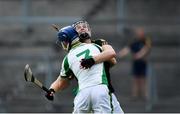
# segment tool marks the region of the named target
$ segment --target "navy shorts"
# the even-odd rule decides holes
[[[146,76],[147,66],[147,62],[144,60],[135,60],[133,63],[133,70],[132,68],[133,72],[133,75],[136,77],[142,77]]]

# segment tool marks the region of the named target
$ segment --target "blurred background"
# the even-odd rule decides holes
[[[131,32],[132,29],[138,27],[143,27],[145,34],[151,38],[152,44],[151,52],[148,58],[148,76],[147,80],[148,84],[148,101],[132,101],[128,99],[131,97],[132,76],[131,75],[131,58],[127,57],[123,59],[117,58],[117,65],[113,67],[111,71],[113,84],[115,89],[115,93],[120,103],[123,110],[127,113],[150,112],[180,112],[180,58],[180,31],[180,1],[178,0],[0,0],[0,112],[72,112],[73,108],[73,98],[72,89],[77,83],[73,80],[69,88],[56,94],[54,102],[48,101],[44,96],[44,92],[33,84],[25,82],[23,74],[25,65],[28,63],[36,77],[44,83],[48,87],[56,79],[59,74],[63,57],[65,56],[66,52],[56,46],[56,32],[51,26],[51,24],[56,24],[61,27],[69,25],[78,20],[83,19],[88,21],[92,30],[92,39],[102,38],[108,41],[118,53],[122,48],[128,44],[132,37]]]

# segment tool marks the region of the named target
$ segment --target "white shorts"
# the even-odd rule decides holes
[[[112,110],[113,113],[124,114],[124,113],[120,105],[120,104],[117,99],[114,93],[111,93],[112,99],[113,111]]]
[[[95,85],[97,86],[93,86],[91,87],[85,88],[79,91],[74,100],[74,109],[73,113],[111,113],[113,109],[112,110],[111,103],[108,87],[105,85]]]

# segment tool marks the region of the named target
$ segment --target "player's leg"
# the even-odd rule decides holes
[[[146,99],[147,93],[147,88],[146,77],[147,65],[146,61],[144,61],[142,60],[139,64],[140,69],[139,72],[139,76],[140,74],[139,79],[140,83],[139,81],[140,85],[140,86],[139,89],[140,87],[141,97],[143,97],[145,99]]]
[[[141,87],[140,88],[141,84],[141,79],[140,81],[141,76],[142,68],[141,70],[142,67],[141,60],[137,60],[133,62],[133,72],[132,87],[132,96],[133,100],[137,100],[140,95]]]
[[[98,86],[93,86],[91,95],[92,105],[93,113],[111,113],[112,111],[112,102],[111,97],[109,93],[108,87],[105,85],[96,85]]]
[[[124,113],[120,105],[120,104],[117,99],[114,93],[111,93],[112,99],[113,109],[113,113],[124,114]]]
[[[146,101],[147,95],[147,85],[145,77],[143,77],[140,79],[141,83],[140,81],[141,86],[140,87],[141,91],[141,95]]]
[[[86,88],[84,89],[80,91],[79,91],[74,100],[74,109],[73,113],[90,113],[90,106],[91,108],[90,103],[90,96],[89,98],[90,93],[90,89],[88,88]]]
[[[139,93],[140,89],[139,91],[140,82],[138,78],[136,77],[135,77],[131,80],[133,80],[132,85],[132,95],[133,99],[137,99],[139,97]]]

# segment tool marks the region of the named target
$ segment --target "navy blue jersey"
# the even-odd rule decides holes
[[[137,40],[131,44],[130,45],[130,49],[133,54],[134,54],[140,51],[145,45],[145,40]]]
[[[136,78],[140,77],[144,76],[142,77],[146,76],[147,66],[147,61],[143,58],[139,59],[137,59],[133,61],[132,70],[133,74]],[[130,49],[133,55],[134,54],[135,54],[139,52],[145,45],[149,45],[149,43],[148,39],[143,38],[145,39],[143,40],[136,40],[132,43],[129,45]]]

